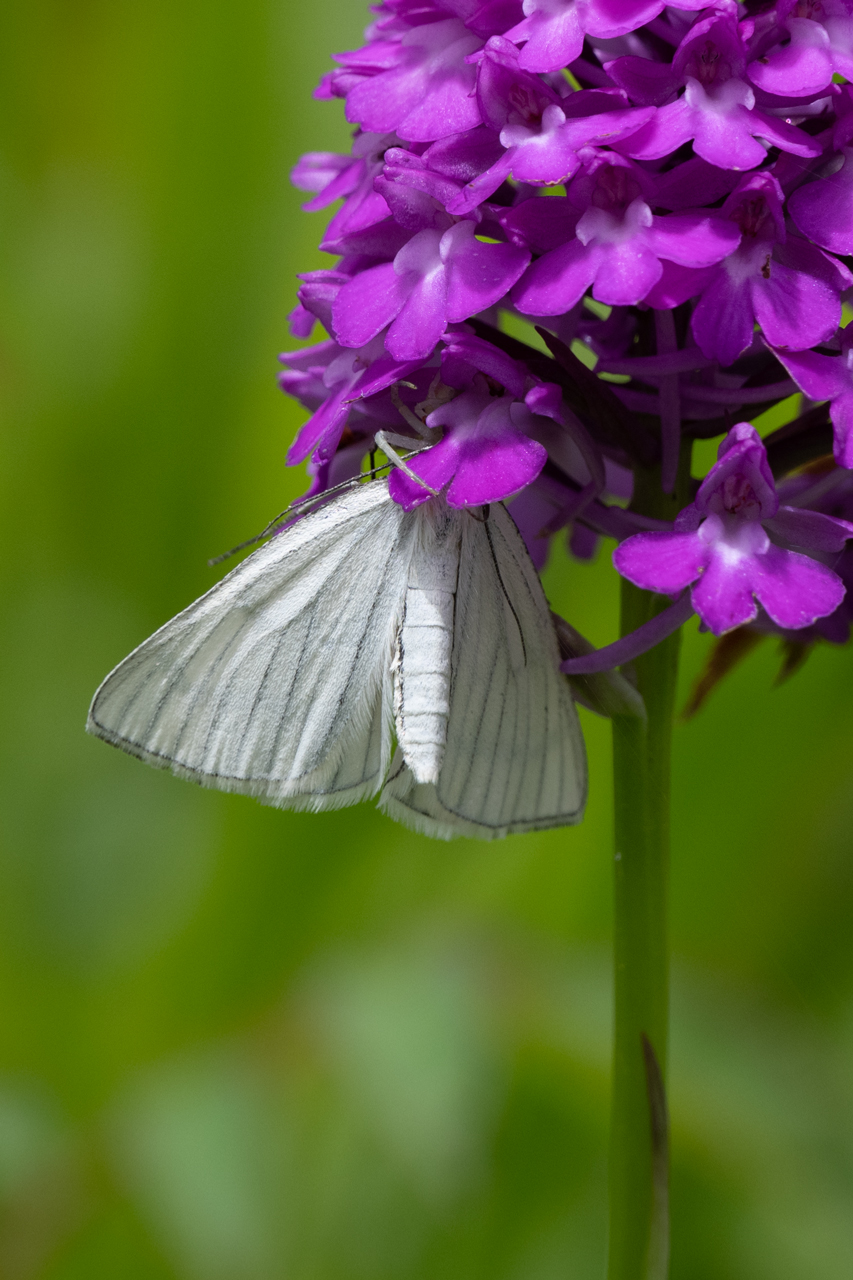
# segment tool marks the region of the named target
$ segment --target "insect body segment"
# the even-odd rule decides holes
[[[398,741],[406,762],[416,780],[425,783],[437,783],[445,750],[450,703],[451,659],[461,531],[461,518],[453,512],[439,528],[425,529],[427,536],[419,540],[410,562],[402,623],[398,634],[394,666],[395,686],[395,716]]]

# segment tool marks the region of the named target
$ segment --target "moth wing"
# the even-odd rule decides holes
[[[390,660],[402,610],[415,524],[388,496],[386,481],[360,486],[299,521],[249,557],[218,584],[144,642],[109,675],[95,694],[87,726],[91,732],[152,764],[211,787],[251,794],[266,802],[289,807],[333,808],[353,803],[378,791],[390,757]]]
[[[582,818],[587,793],[587,769],[583,740],[569,685],[560,672],[556,636],[539,578],[511,517],[500,504],[491,506],[488,521],[464,521],[456,602],[447,742],[438,782],[418,785],[398,753],[379,803],[390,816],[427,834],[447,838],[458,835],[488,838],[576,823]]]

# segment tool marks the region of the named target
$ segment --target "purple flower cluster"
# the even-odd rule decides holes
[[[853,252],[853,85],[853,0],[777,0],[776,4],[642,0],[387,0],[378,5],[363,48],[339,56],[317,96],[342,99],[355,132],[351,155],[309,153],[292,174],[314,210],[341,201],[321,243],[335,265],[304,275],[291,328],[306,339],[319,320],[329,338],[283,357],[282,387],[311,411],[287,458],[309,462],[314,495],[358,474],[377,443],[405,460],[391,474],[391,496],[408,510],[441,492],[453,507],[508,500],[537,565],[545,561],[549,537],[567,528],[573,553],[589,556],[601,535],[616,538],[615,567],[634,584],[684,601],[716,635],[749,623],[845,638],[846,539],[853,536],[853,341],[840,323]],[[659,468],[664,492],[673,492],[686,442],[722,435],[718,461],[672,526],[633,512],[630,503],[636,468]],[[807,399],[802,413],[764,443],[744,419],[799,391]]]

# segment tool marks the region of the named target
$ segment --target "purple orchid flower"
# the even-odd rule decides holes
[[[352,412],[364,411],[360,403],[366,397],[375,395],[413,372],[419,362],[396,362],[386,356],[381,336],[356,351],[330,340],[296,352],[282,354],[278,359],[289,368],[279,378],[279,384],[286,393],[294,396],[313,413],[299,431],[287,454],[287,464],[294,465],[314,453],[317,465],[328,461],[334,455]],[[393,424],[397,417],[396,411],[388,420]]]
[[[341,288],[332,307],[332,322],[337,339],[345,346],[362,347],[390,324],[385,347],[395,360],[426,359],[450,322],[459,322],[493,305],[511,289],[529,262],[530,254],[514,245],[485,243],[477,239],[475,223],[461,220],[444,231],[430,228],[417,232],[397,254],[393,262],[368,268]]]
[[[770,13],[772,24],[763,39],[756,40],[752,50],[754,59],[746,70],[753,83],[765,92],[783,97],[806,97],[826,89],[836,73],[848,79],[853,78],[853,6],[846,0],[782,0]]]
[[[347,86],[346,118],[369,131],[380,133],[395,131],[400,138],[410,141],[429,141],[472,128],[481,122],[475,92],[476,69],[467,62],[467,56],[482,46],[483,41],[459,20],[436,11],[436,20],[409,27],[397,40],[372,43],[353,54],[344,56],[346,69],[359,73],[359,81]]]
[[[644,589],[674,595],[692,584],[691,602],[705,625],[718,636],[755,619],[760,603],[774,623],[789,629],[801,629],[837,609],[845,593],[844,583],[831,569],[801,551],[839,552],[853,533],[853,523],[789,506],[780,506],[763,443],[752,425],[741,422],[729,432],[719,448],[718,460],[701,485],[695,501],[678,515],[674,532],[643,532],[627,538],[614,552],[614,564],[620,574]]]
[[[761,173],[745,177],[720,210],[741,232],[738,248],[716,266],[702,270],[680,265],[667,268],[645,299],[654,308],[669,308],[700,295],[692,319],[692,331],[702,352],[728,366],[751,345],[756,322],[772,347],[798,351],[826,340],[833,335],[841,318],[840,292],[853,281],[847,268],[814,246],[786,232],[781,187],[770,173]]]
[[[621,36],[654,19],[664,8],[663,0],[523,0],[524,19],[505,33],[506,38],[517,43],[525,41],[518,61],[522,69],[534,72],[551,72],[568,65],[581,55],[585,34],[606,38]],[[703,0],[679,0],[673,8],[693,10],[704,7]]]
[[[683,264],[716,264],[734,250],[739,236],[730,223],[712,212],[698,211],[662,216],[652,215],[653,188],[646,174],[629,160],[611,153],[589,156],[583,173],[572,182],[562,216],[563,228],[560,247],[549,250],[531,266],[513,293],[513,301],[521,312],[541,316],[554,315],[570,309],[592,285],[594,298],[608,305],[635,304],[643,299],[663,274],[662,258]],[[519,211],[536,220],[536,216],[553,219],[561,212],[556,200],[526,202]],[[513,227],[523,236],[525,222],[509,215],[503,222],[509,233]]]
[[[445,496],[450,507],[477,506],[502,500],[524,489],[541,471],[547,459],[547,450],[527,433],[534,417],[524,404],[510,394],[494,397],[485,380],[477,376],[472,387],[431,413],[426,420],[427,428],[446,427],[446,433],[441,441],[407,460],[408,468],[425,483],[420,485],[401,470],[394,470],[389,481],[389,493],[407,511],[419,505],[447,486]]]
[[[395,221],[409,233],[429,228],[445,231],[456,220],[447,214],[447,209],[461,188],[458,181],[433,167],[426,156],[420,156],[404,149],[394,147],[385,154],[383,171],[375,180],[375,190],[381,194]]]
[[[496,36],[489,41],[480,59],[477,91],[481,113],[488,128],[498,135],[502,150],[498,157],[446,205],[449,213],[465,214],[496,190],[511,173],[517,181],[539,186],[565,183],[581,166],[579,151],[586,146],[606,143],[633,134],[655,114],[652,107],[631,108],[626,95],[618,90],[584,90],[560,96],[543,80],[519,70],[517,49],[509,42]]]
[[[759,138],[788,152],[805,157],[819,156],[821,147],[800,130],[756,106],[755,92],[745,80],[747,52],[738,24],[736,5],[723,3],[707,17],[699,19],[681,42],[670,67],[653,64],[655,75],[651,76],[648,60],[628,55],[605,65],[608,73],[636,103],[662,102],[652,120],[618,148],[638,159],[656,159],[675,151],[691,139],[697,155],[720,168],[747,170],[765,162],[766,151]],[[674,101],[666,100],[683,85],[685,93]]]
[[[314,211],[325,207],[339,197],[345,197],[354,189],[363,166],[352,157],[328,152],[311,152],[303,155],[291,170],[290,179],[293,186],[300,190],[317,193],[312,199],[302,205],[303,211]]]
[[[830,400],[830,416],[834,429],[834,455],[838,466],[853,469],[853,333],[846,329],[841,331],[841,355],[827,355],[812,351],[794,353],[778,351],[774,352],[807,397],[817,401]]]
[[[354,138],[351,157],[343,157],[328,153],[310,153],[302,157],[292,172],[291,180],[297,187],[318,193],[302,207],[307,211],[316,211],[342,198],[344,203],[327,226],[323,242],[328,252],[345,252],[346,238],[373,226],[391,215],[383,196],[374,188],[375,179],[382,173],[385,153],[400,142],[395,134],[375,134],[358,132]]]

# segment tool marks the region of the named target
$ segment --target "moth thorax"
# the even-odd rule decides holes
[[[417,782],[436,782],[441,767],[447,735],[456,584],[458,571],[458,540],[452,537],[416,551],[410,566],[402,623],[398,635],[395,668],[395,713],[398,742],[408,765]]]

